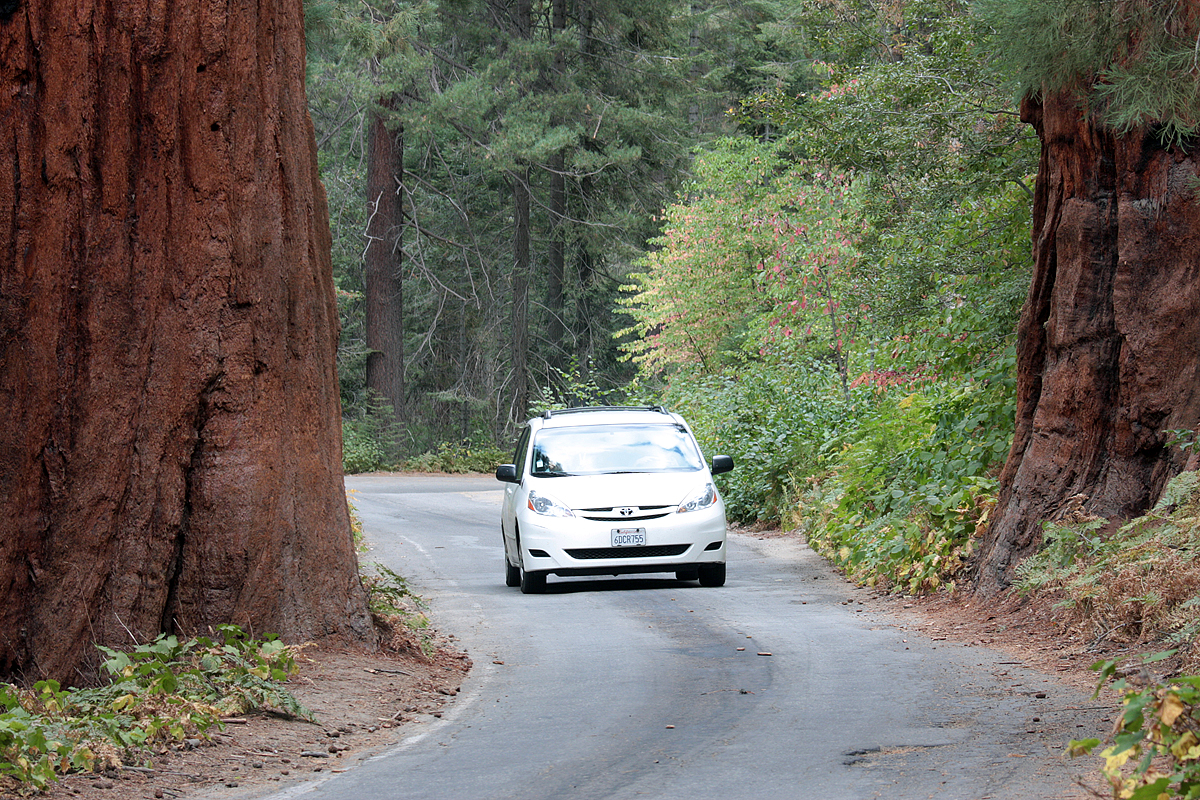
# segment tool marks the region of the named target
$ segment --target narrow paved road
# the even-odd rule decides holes
[[[439,627],[458,636],[476,665],[444,719],[414,728],[399,747],[349,772],[271,795],[274,800],[297,797],[315,800],[586,800],[742,798],[921,798],[1018,800],[1075,796],[1071,776],[1081,768],[1061,760],[1067,739],[1101,730],[1095,718],[1077,732],[1086,698],[989,650],[927,640],[894,624],[886,613],[866,611],[854,600],[861,596],[804,547],[779,540],[731,536],[728,584],[714,590],[655,576],[602,579],[551,579],[546,595],[525,595],[504,586],[498,515],[501,486],[490,478],[388,477],[348,478],[372,551],[364,558],[393,567],[431,601]]]

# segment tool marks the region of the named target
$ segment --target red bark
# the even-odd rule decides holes
[[[1197,186],[1200,164],[1195,149],[1163,148],[1152,131],[1118,135],[1084,114],[1071,94],[1053,94],[1042,103],[1029,100],[1022,106],[1023,118],[1035,127],[1043,144],[1033,211],[1034,277],[1020,323],[1017,424],[1013,445],[1002,477],[998,507],[981,549],[976,588],[987,595],[1009,584],[1016,564],[1040,546],[1043,520],[1053,519],[1075,497],[1082,494],[1086,511],[1110,519],[1128,518],[1151,506],[1170,477],[1184,467],[1184,454],[1168,445],[1171,429],[1196,429],[1200,416],[1200,209]]]
[[[88,676],[97,645],[127,644],[163,632],[192,633],[225,621],[294,639],[334,636],[373,641],[357,570],[340,471],[340,408],[334,363],[338,328],[331,272],[328,221],[304,90],[302,0],[234,4],[139,0],[32,0],[0,24],[0,254],[0,588],[0,674],[69,679]]]

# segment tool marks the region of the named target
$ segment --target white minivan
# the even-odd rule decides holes
[[[524,593],[544,592],[547,575],[614,575],[632,573],[673,572],[678,580],[698,580],[703,586],[722,586],[726,579],[726,522],[724,506],[711,476],[733,469],[731,456],[717,455],[708,466],[687,423],[680,416],[655,405],[650,407],[591,407],[549,411],[528,421],[515,448],[514,463],[498,466],[495,477],[506,483],[501,518],[508,586],[519,586]]]

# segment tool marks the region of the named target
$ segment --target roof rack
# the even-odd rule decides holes
[[[549,409],[542,412],[541,417],[548,420],[555,416],[565,414],[594,412],[599,411],[648,411],[666,414],[670,413],[663,405],[651,405],[649,406],[584,406],[553,410]]]

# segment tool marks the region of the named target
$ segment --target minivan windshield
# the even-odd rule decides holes
[[[597,425],[543,429],[537,433],[533,446],[531,475],[542,477],[553,477],[623,473],[693,472],[703,469],[703,460],[685,427],[675,424],[637,425]]]

